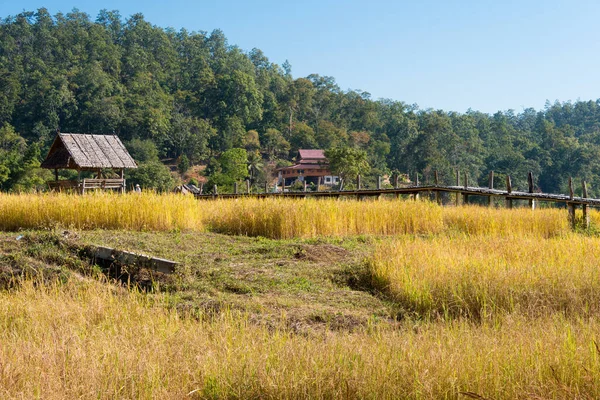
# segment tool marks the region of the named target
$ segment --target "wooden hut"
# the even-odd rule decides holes
[[[87,189],[115,189],[124,192],[126,185],[123,173],[126,168],[137,168],[137,165],[122,143],[116,135],[103,135],[58,133],[52,145],[46,158],[41,165],[42,168],[53,169],[55,173],[55,181],[47,182],[51,190],[76,190],[83,194]],[[58,180],[58,169],[70,169],[79,171],[77,180]],[[87,179],[81,179],[81,171],[94,171],[94,178]],[[113,170],[116,177],[106,177],[107,170]]]

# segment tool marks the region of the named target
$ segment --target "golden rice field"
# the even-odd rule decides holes
[[[428,238],[412,237],[403,237],[377,245],[368,263],[374,285],[387,293],[403,307],[416,315],[431,317],[444,317],[489,318],[498,314],[513,313],[534,316],[558,312],[581,316],[600,315],[600,242],[598,238],[574,234],[557,238],[483,236],[475,238],[466,235],[454,237],[442,236]]]
[[[115,229],[157,231],[181,230],[202,231],[208,230],[221,233],[285,239],[324,236],[427,234],[454,232],[476,235],[489,235],[508,236],[531,235],[542,237],[560,236],[569,232],[566,211],[558,209],[541,209],[533,211],[525,209],[492,209],[476,206],[444,208],[432,203],[388,200],[368,201],[313,199],[250,199],[198,201],[188,196],[149,193],[121,195],[99,193],[85,196],[61,194],[0,194],[0,230],[11,231],[22,229],[47,229],[57,227],[80,229]],[[600,220],[597,213],[593,213],[594,221]]]
[[[137,293],[128,293],[94,282],[36,288],[28,283],[16,291],[0,293],[0,397],[57,399],[72,398],[136,398],[151,399],[218,398],[336,398],[411,399],[468,398],[468,394],[497,399],[599,398],[600,394],[600,356],[597,345],[600,333],[600,323],[595,320],[570,320],[558,315],[531,320],[516,316],[495,324],[473,324],[466,321],[420,324],[407,322],[393,329],[376,325],[361,332],[304,336],[252,324],[242,315],[226,313],[213,320],[187,318],[161,306],[166,297],[155,297],[153,301]]]
[[[392,201],[253,199],[198,201],[189,196],[145,194],[139,195],[0,195],[0,230],[54,229],[211,232],[288,240],[275,245],[303,244],[310,238],[367,236],[368,253],[362,263],[347,266],[367,275],[369,292],[391,304],[389,320],[377,319],[355,330],[322,330],[298,335],[282,321],[281,326],[265,325],[240,312],[224,311],[212,315],[179,313],[169,306],[177,293],[143,294],[87,278],[46,286],[27,281],[11,291],[0,291],[0,398],[108,398],[175,399],[262,398],[555,399],[600,399],[600,240],[595,232],[571,232],[565,209],[499,209],[475,206],[443,207],[424,201]],[[259,260],[260,273],[277,272],[277,264]],[[593,226],[600,225],[600,213],[591,212]],[[310,291],[297,301],[310,301]],[[338,290],[357,290],[346,286]]]

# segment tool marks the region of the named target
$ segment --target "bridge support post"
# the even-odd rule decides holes
[[[568,210],[569,216],[569,222],[571,226],[572,230],[576,228],[575,208],[577,206],[573,203],[567,203]]]
[[[534,191],[534,187],[533,176],[532,172],[529,172],[528,175],[528,191],[531,195]],[[529,202],[529,208],[532,210],[534,210],[536,205],[534,199],[531,199],[527,202]]]
[[[583,217],[583,221],[585,229],[589,229],[590,225],[590,217],[588,211],[588,207],[587,203],[582,205]],[[582,181],[582,196],[584,199],[588,197],[588,194],[587,185],[586,180]]]
[[[512,191],[512,183],[510,175],[508,175],[506,176],[506,180],[507,192],[508,196],[506,197],[506,204],[507,208],[512,209],[513,207],[513,201],[509,196],[511,195]]]
[[[457,187],[460,186],[460,172],[458,169],[456,172],[456,185]],[[460,204],[460,193],[458,192],[456,192],[455,201],[455,205],[458,207]]]

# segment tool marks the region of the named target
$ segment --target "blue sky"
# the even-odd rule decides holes
[[[100,9],[119,10],[124,18],[140,11],[150,23],[163,27],[185,28],[191,31],[223,30],[230,43],[247,50],[258,47],[274,62],[281,64],[287,59],[291,62],[294,78],[314,74],[333,76],[342,89],[359,89],[371,93],[373,98],[389,98],[417,104],[421,107],[463,112],[470,108],[490,113],[500,110],[514,109],[518,112],[528,107],[543,108],[546,101],[595,100],[600,97],[600,2],[588,0],[576,1],[550,0],[543,1],[509,0],[452,1],[448,0],[398,1],[379,0],[359,1],[308,0],[292,2],[266,0],[250,1],[171,1],[107,0],[101,2],[82,0],[0,0],[0,17],[45,7],[53,14],[60,12],[66,13],[75,7],[95,18]]]

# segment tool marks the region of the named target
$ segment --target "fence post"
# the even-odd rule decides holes
[[[507,193],[508,195],[506,198],[506,204],[509,209],[512,209],[513,207],[513,203],[512,199],[508,197],[512,192],[512,183],[510,175],[507,175],[506,178]]]
[[[399,174],[396,174],[394,180],[394,188],[397,189],[398,189],[399,185]]]
[[[305,179],[303,182],[303,190],[306,194],[307,190],[307,182]]]
[[[377,190],[381,190],[381,176],[378,176],[377,185]]]
[[[531,195],[534,191],[534,187],[533,176],[532,172],[529,172],[528,175],[528,191]],[[529,201],[529,205],[530,209],[534,210],[535,208],[535,201],[534,199],[530,199]]]
[[[238,182],[234,182],[234,194],[237,195],[238,193]]]
[[[585,229],[588,229],[590,225],[590,217],[588,211],[588,207],[587,203],[582,205],[583,217],[583,221]],[[582,196],[584,199],[589,197],[588,196],[587,184],[585,180],[582,181],[582,182]]]
[[[249,195],[251,191],[250,180],[246,180],[246,194]]]
[[[216,184],[214,184],[213,189],[213,195],[214,197],[218,196],[218,189]]]
[[[356,179],[357,185],[356,183],[357,190],[361,190],[361,176],[359,175],[357,175],[357,181]]]
[[[268,182],[265,182],[265,194],[269,193],[268,192],[268,188],[269,186]]]

